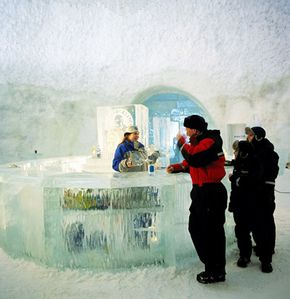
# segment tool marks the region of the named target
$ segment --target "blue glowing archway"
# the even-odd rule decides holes
[[[176,148],[176,140],[175,138],[176,134],[179,130],[183,131],[183,121],[186,116],[193,114],[197,114],[203,116],[210,124],[212,123],[211,118],[206,110],[203,106],[197,99],[190,95],[178,90],[174,90],[166,88],[161,91],[155,89],[148,92],[144,92],[144,94],[138,97],[138,103],[141,103],[147,107],[149,111],[149,144],[155,145],[161,152],[166,153],[162,164],[163,166],[168,163],[174,163],[180,161],[182,158],[179,152]]]

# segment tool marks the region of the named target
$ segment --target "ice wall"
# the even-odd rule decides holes
[[[269,138],[284,151],[289,154],[289,103],[290,52],[289,23],[290,5],[288,0],[244,1],[193,1],[189,0],[147,1],[120,0],[80,1],[73,0],[55,1],[2,0],[0,4],[0,146],[0,158],[2,162],[21,159],[33,154],[35,147],[44,156],[58,156],[88,152],[95,142],[95,120],[92,113],[97,105],[122,105],[141,103],[153,93],[173,90],[188,93],[201,102],[225,136],[227,123],[247,123],[251,125],[262,124],[269,132]]]

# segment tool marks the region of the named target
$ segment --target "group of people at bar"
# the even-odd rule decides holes
[[[227,191],[221,180],[226,176],[225,165],[225,158],[223,150],[223,142],[219,130],[208,130],[208,124],[201,115],[192,115],[183,119],[187,137],[178,132],[176,137],[178,147],[183,157],[183,162],[168,165],[166,169],[168,173],[186,172],[191,176],[192,184],[192,189],[190,194],[191,200],[188,228],[191,238],[200,260],[204,265],[204,270],[196,276],[198,282],[205,284],[226,281],[226,239],[224,227],[226,209],[233,213],[235,224],[235,234],[239,251],[239,257],[237,261],[237,267],[246,268],[251,261],[252,250],[258,256],[261,263],[261,271],[265,273],[273,272],[272,263],[272,256],[275,251],[275,245],[276,231],[274,218],[275,202],[275,182],[279,169],[278,164],[279,156],[274,150],[274,146],[266,137],[266,131],[261,127],[245,127],[246,140],[235,141],[233,145],[234,157],[232,161],[233,170],[229,177],[231,184],[231,189],[229,197],[229,205]],[[130,126],[124,133],[124,138],[116,150],[112,165],[113,169],[120,172],[145,170],[147,161],[155,162],[159,155],[158,151],[148,156],[143,144],[139,142],[139,132],[137,126]]]

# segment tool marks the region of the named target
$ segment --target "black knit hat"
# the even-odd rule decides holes
[[[241,140],[240,142],[239,140],[238,147],[239,151],[245,153],[243,154],[248,153],[252,153],[253,151],[253,145],[249,142],[245,140]]]
[[[252,127],[251,129],[253,132],[255,136],[255,137],[258,141],[264,138],[265,138],[266,134],[266,131],[261,127],[255,126],[257,127]]]
[[[198,115],[193,115],[186,117],[184,120],[184,127],[185,127],[198,130],[198,131],[202,132],[206,130],[207,130],[208,123],[206,122],[204,118]]]

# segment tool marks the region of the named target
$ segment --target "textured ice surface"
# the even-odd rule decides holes
[[[85,171],[90,157],[72,157],[70,158],[30,161],[1,167],[0,234],[0,244],[11,256],[29,258],[50,266],[93,269],[98,270],[136,266],[144,264],[154,264],[175,265],[181,259],[188,257],[197,258],[187,231],[188,209],[190,202],[190,196],[191,182],[188,174],[166,174],[165,170],[157,170],[154,176],[149,176],[147,172],[119,174],[107,171],[102,173]],[[232,227],[228,233],[228,242],[233,242]],[[102,163],[101,159],[94,164]]]

